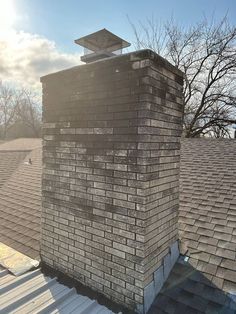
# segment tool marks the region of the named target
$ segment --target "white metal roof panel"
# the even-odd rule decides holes
[[[110,310],[85,296],[79,295],[74,288],[71,289],[61,284],[54,278],[49,278],[42,273],[40,269],[26,273],[26,274],[16,277],[12,275],[7,271],[1,268],[0,269],[0,314],[12,313],[17,314],[29,314],[38,313],[42,314],[63,313],[67,314],[71,313],[82,314],[96,314],[100,313],[105,314],[112,313]]]

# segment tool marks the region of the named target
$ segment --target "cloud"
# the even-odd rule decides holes
[[[0,34],[0,80],[12,82],[12,83],[38,89],[42,88],[39,81],[41,76],[80,64],[80,54],[67,54],[59,51],[56,46],[55,42],[51,41],[44,37],[36,34],[32,34],[21,31],[12,30],[4,34]]]

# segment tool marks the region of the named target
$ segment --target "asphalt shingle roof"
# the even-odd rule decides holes
[[[215,286],[204,274],[197,270],[188,263],[185,263],[181,257],[175,265],[161,291],[153,303],[148,313],[149,314],[202,314],[206,313],[213,314],[219,313],[226,314],[235,314],[236,310],[236,299]]]
[[[24,159],[27,154],[27,152],[21,151],[23,152],[13,151],[12,152],[6,151],[1,151],[1,144],[0,146],[0,188],[3,186],[6,181],[10,178],[12,174],[16,169],[19,163]]]
[[[21,142],[21,139],[13,142],[5,143],[3,145],[10,155],[15,156],[15,154],[21,152],[25,158],[18,158],[18,163],[15,163],[15,169],[11,171],[11,162],[6,160],[5,167],[6,172],[9,171],[9,177],[0,188],[0,241],[24,254],[36,259],[39,258],[40,219],[41,213],[41,172],[42,167],[41,144],[41,140],[37,139],[28,139]],[[1,158],[0,165],[3,165],[3,160]],[[27,163],[31,158],[32,164]],[[15,152],[14,148],[20,150]],[[2,148],[0,144],[0,153]]]
[[[42,140],[37,138],[34,139],[30,138],[19,138],[21,139],[16,139],[11,141],[3,142],[0,141],[0,189],[4,184],[11,176],[17,168],[18,166],[21,162],[32,149],[40,148],[42,144]]]
[[[236,291],[236,158],[236,140],[218,139],[186,139],[182,141],[181,156],[180,187],[179,231],[181,247],[181,253],[191,256],[189,262],[197,269],[205,274],[205,276],[217,286],[227,292]]]
[[[16,139],[9,141],[1,143],[0,144],[0,151],[30,151],[37,148],[40,148],[42,144],[42,140],[39,138],[18,138],[20,139]]]

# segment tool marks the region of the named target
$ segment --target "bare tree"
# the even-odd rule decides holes
[[[40,136],[41,128],[41,108],[39,98],[37,94],[29,90],[22,88],[17,89],[6,84],[0,81],[0,137],[4,139],[8,136],[8,133],[12,133],[13,128],[16,131],[13,134],[18,131],[17,126],[21,125],[26,130],[24,134],[28,132],[29,135],[33,134],[33,136],[38,137]]]
[[[32,130],[35,137],[39,137],[40,136],[41,128],[41,108],[39,98],[39,96],[35,93],[27,89],[21,89],[18,94],[16,110],[17,120],[20,120],[21,122]]]
[[[4,84],[0,81],[0,126],[1,136],[4,140],[6,138],[7,132],[14,122],[16,110],[16,94],[14,89],[9,86]]]
[[[173,64],[184,72],[185,76],[184,93],[184,133],[186,137],[195,137],[208,134],[211,136],[229,136],[229,126],[236,122],[236,27],[230,25],[226,16],[220,22],[215,23],[213,18],[210,22],[205,18],[201,23],[199,23],[186,29],[178,25],[172,19],[170,22],[163,24],[156,23],[154,19],[147,20],[146,23],[141,23],[137,26],[130,22],[136,38],[136,48],[149,48],[162,55]]]

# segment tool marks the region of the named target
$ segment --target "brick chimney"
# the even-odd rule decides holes
[[[182,94],[183,77],[181,72],[155,53],[148,49],[102,60],[45,76],[41,80],[43,87],[43,136],[44,140],[43,153],[43,199],[41,257],[43,263],[63,272],[87,286],[103,294],[112,300],[140,313],[146,313],[167,277],[179,254],[177,228],[179,180],[180,138],[182,130],[183,99]]]

